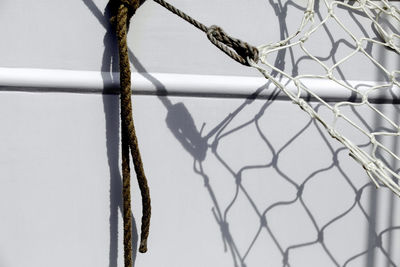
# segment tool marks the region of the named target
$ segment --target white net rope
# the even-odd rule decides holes
[[[377,46],[392,51],[394,56],[398,58],[400,51],[400,37],[399,33],[400,17],[400,10],[386,0],[331,1],[327,0],[317,2],[309,0],[298,30],[287,38],[278,42],[259,46],[260,58],[258,63],[250,61],[251,65],[256,68],[268,79],[280,89],[298,106],[323,125],[330,135],[348,148],[350,156],[360,163],[376,186],[385,185],[400,197],[400,188],[398,184],[400,178],[399,171],[394,168],[400,160],[398,155],[386,145],[385,138],[400,138],[400,127],[398,123],[376,107],[370,99],[391,98],[394,104],[399,94],[400,83],[398,79],[400,75],[399,66],[386,66],[372,55],[371,46]],[[320,57],[314,55],[307,46],[309,40],[318,32],[327,28],[329,24],[340,28],[346,34],[352,48],[351,52],[329,64]],[[367,85],[363,83],[346,81],[341,74],[340,68],[354,57],[362,55],[385,76],[384,81]],[[292,69],[290,73],[276,66],[273,61],[275,54],[283,50],[291,50],[300,49],[304,56],[323,69],[320,74],[306,73],[299,74]],[[366,19],[369,25],[364,22],[363,26],[374,28],[376,36],[370,36],[364,32],[364,37],[352,32],[337,14],[339,10],[346,10],[349,14],[353,13]],[[356,120],[345,113],[346,109],[364,109],[374,113],[378,120],[384,122],[386,126],[379,129],[371,129],[361,120]],[[332,83],[335,90],[348,92],[351,97],[347,100],[336,102],[327,101],[323,96],[324,91],[311,85],[310,81]],[[345,134],[349,127],[368,139],[366,143],[358,144],[362,138]],[[321,40],[321,45],[333,47],[335,40]],[[309,100],[318,101],[320,105],[312,105]],[[319,9],[317,18],[314,11],[316,4]],[[329,111],[328,117],[322,110]]]

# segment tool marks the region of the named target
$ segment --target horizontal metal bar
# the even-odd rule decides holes
[[[202,97],[237,97],[242,98],[253,97],[268,98],[274,93],[275,86],[263,77],[233,76],[196,75],[182,74],[155,73],[132,73],[132,89],[135,94],[148,95],[176,95]],[[93,71],[60,70],[48,69],[5,68],[0,68],[0,91],[58,92],[119,94],[119,73],[109,73]],[[361,99],[360,95],[355,95],[349,90],[327,79],[301,79],[302,83],[314,93],[327,101],[348,100],[356,101]],[[397,92],[392,91],[385,94],[375,94],[370,96],[368,101],[396,102],[392,94],[399,96],[399,88],[391,88]],[[348,84],[359,87],[359,91],[362,92],[382,83],[370,81],[347,81]],[[294,83],[288,83],[286,88],[295,94],[298,90]],[[289,99],[281,92],[278,98],[283,99]],[[302,97],[313,98],[302,91]],[[281,80],[283,85],[289,80]]]

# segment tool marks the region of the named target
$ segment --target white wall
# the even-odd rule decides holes
[[[383,267],[400,265],[400,200],[385,188],[375,189],[362,167],[349,157],[347,151],[306,114],[290,102],[273,98],[273,87],[269,98],[254,99],[249,95],[264,90],[254,84],[245,89],[249,94],[221,97],[181,92],[179,96],[133,95],[133,112],[140,146],[151,192],[153,209],[148,254],[135,254],[135,266],[197,267],[210,266],[232,267],[285,266],[286,260],[292,267],[311,266]],[[49,266],[123,266],[119,121],[118,95],[100,94],[102,84],[92,89],[75,87],[70,90],[24,86],[7,85],[4,78],[0,84],[0,267]],[[113,46],[103,14],[107,1],[18,1],[2,0],[0,4],[0,35],[5,41],[0,42],[0,67],[116,71]],[[133,63],[135,70],[149,73],[143,76],[160,90],[175,91],[170,87],[164,87],[152,72],[247,76],[258,75],[255,71],[239,66],[209,44],[205,36],[151,2],[147,2],[138,13],[131,27],[129,45],[134,54]],[[278,39],[280,32],[270,31],[283,22],[274,14],[270,1],[210,1],[199,2],[170,1],[209,25],[217,23],[233,35],[255,44]],[[375,69],[362,71],[352,65],[344,68],[350,79],[381,80]],[[135,231],[139,231],[141,207],[137,184],[133,183],[132,190]],[[399,105],[380,104],[375,106],[398,123]],[[372,113],[365,113],[363,118],[373,130],[385,125]],[[284,20],[289,25],[300,16],[292,2],[287,7],[294,12]],[[400,148],[396,140],[388,140],[389,147],[398,152]],[[398,64],[398,57],[381,56],[390,64]],[[254,25],[257,31],[248,30],[247,23]],[[112,78],[103,75],[104,83]]]
[[[295,106],[285,101],[176,97],[135,96],[134,101],[134,115],[144,162],[151,190],[153,211],[148,253],[137,257],[137,266],[253,266],[282,266],[283,252],[289,249],[288,260],[292,266],[335,266],[334,261],[341,266],[352,257],[357,257],[347,266],[386,266],[385,252],[393,262],[398,263],[399,214],[399,200],[386,189],[375,190],[361,167],[348,157],[347,153]],[[2,92],[0,100],[1,128],[0,208],[2,212],[0,232],[0,258],[1,266],[109,266],[122,266],[122,227],[120,195],[118,97],[113,95],[48,93]],[[137,185],[133,183],[133,207],[136,221],[140,221],[140,199]],[[375,234],[382,236],[382,244],[367,253],[368,245],[376,244],[372,239]],[[304,183],[302,198],[297,197],[297,186]],[[317,241],[319,229],[323,232],[324,240]],[[266,218],[267,225],[261,226],[260,218]],[[219,131],[207,136],[214,128]]]
[[[0,44],[0,67],[19,67],[106,71],[110,71],[109,59],[115,55],[116,48],[108,20],[108,13],[106,9],[107,0],[81,0],[77,1],[47,0],[28,1],[22,0],[2,0],[0,4],[0,32],[3,40]],[[259,76],[257,71],[241,66],[222,53],[209,42],[205,34],[152,1],[146,1],[132,20],[128,41],[129,46],[134,56],[148,72],[179,73],[222,75]],[[220,26],[229,34],[256,46],[279,41],[287,34],[293,34],[297,30],[303,15],[307,0],[276,1],[254,0],[249,1],[237,0],[211,0],[195,1],[173,0],[171,3],[208,26],[215,24]],[[307,43],[306,47],[315,55],[325,59],[325,64],[332,65],[353,51],[354,43],[345,31],[340,29],[336,23],[328,23],[328,27],[317,31]],[[356,56],[351,60],[342,64],[340,69],[347,80],[383,80],[382,73],[364,56]],[[337,8],[336,12],[345,25],[358,37],[365,36],[375,39],[379,38],[376,31],[364,17],[357,14],[351,16],[346,9]],[[301,58],[304,54],[295,48],[291,53],[287,52],[278,59],[286,62],[281,66],[290,71],[293,65],[298,65],[299,71],[318,73],[321,69],[306,58]],[[396,53],[377,45],[371,45],[371,54],[386,65],[399,67]],[[321,7],[322,16],[326,15],[322,3],[316,1]],[[399,2],[393,1],[392,4],[399,6]],[[315,20],[319,21],[319,12]],[[136,71],[143,72],[143,68]]]

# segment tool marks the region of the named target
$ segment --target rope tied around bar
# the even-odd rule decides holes
[[[133,121],[132,111],[131,90],[131,76],[127,42],[127,36],[130,18],[135,14],[136,10],[140,7],[144,0],[110,0],[109,5],[111,16],[110,21],[116,28],[116,33],[118,42],[119,56],[120,79],[121,133],[122,169],[123,186],[122,190],[123,198],[123,213],[124,235],[124,261],[125,267],[132,267],[133,263],[132,258],[132,221],[131,202],[130,179],[130,154],[131,154],[142,198],[142,218],[139,251],[143,253],[147,251],[147,240],[149,231],[151,212],[151,205],[149,189],[143,166]]]

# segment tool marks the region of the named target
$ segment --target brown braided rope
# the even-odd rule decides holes
[[[143,253],[147,251],[147,240],[149,231],[151,212],[151,205],[149,189],[144,171],[133,121],[131,95],[131,75],[129,61],[127,41],[127,36],[130,19],[145,0],[110,0],[110,11],[114,13],[110,20],[111,24],[116,24],[116,33],[118,41],[120,69],[121,119],[122,166],[123,186],[123,210],[124,232],[124,261],[125,267],[132,267],[132,225],[131,202],[130,181],[129,150],[131,154],[142,197],[142,206],[143,208],[141,230],[141,237],[139,251]],[[205,33],[210,41],[221,50],[229,56],[241,64],[249,66],[249,59],[258,62],[258,49],[238,39],[228,36],[220,27],[216,26],[207,27],[178,9],[163,0],[153,0],[190,23]]]
[[[131,76],[128,53],[127,36],[129,25],[129,21],[137,9],[144,1],[134,0],[120,0],[118,1],[110,0],[111,5],[114,5],[114,12],[116,9],[116,14],[111,18],[111,22],[116,24],[116,33],[118,41],[120,72],[120,79],[121,121],[122,165],[123,187],[123,211],[124,233],[124,262],[126,267],[132,267],[132,224],[131,201],[130,183],[129,150],[131,154],[138,182],[142,197],[142,206],[143,208],[141,230],[141,238],[139,247],[139,251],[143,253],[147,251],[147,240],[149,232],[151,209],[149,189],[144,171],[133,121],[132,113],[131,90]]]

